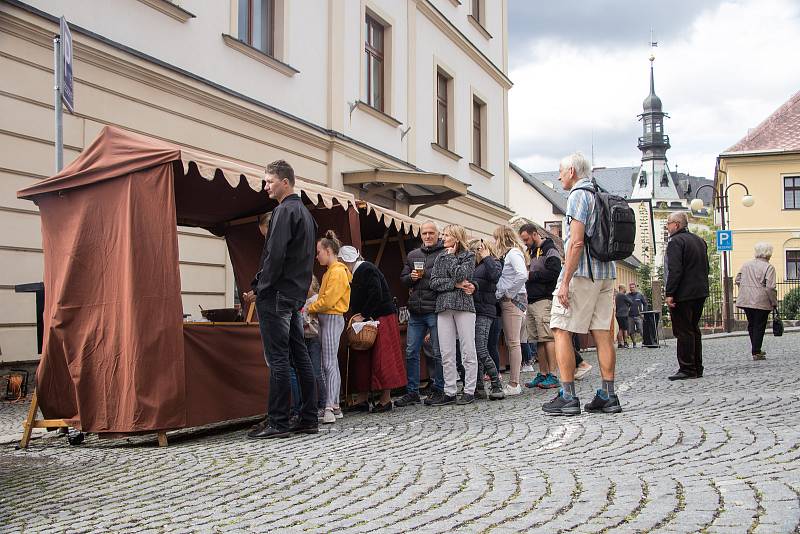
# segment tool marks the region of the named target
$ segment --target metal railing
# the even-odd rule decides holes
[[[800,320],[800,310],[795,303],[800,301],[800,279],[776,283],[779,305],[779,309],[783,318],[793,320]],[[711,288],[711,290],[704,306],[701,322],[701,326],[710,329],[724,329],[723,314],[723,291],[722,287]],[[733,319],[738,322],[746,322],[746,317],[743,310],[734,306],[733,311]],[[734,304],[738,293],[738,287],[733,283],[733,300]]]

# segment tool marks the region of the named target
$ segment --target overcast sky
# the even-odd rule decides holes
[[[556,170],[561,157],[579,149],[589,156],[594,138],[594,166],[636,166],[642,157],[636,145],[642,129],[637,117],[649,90],[650,27],[658,44],[655,63],[656,90],[671,118],[664,121],[672,147],[667,153],[671,169],[711,178],[717,155],[736,142],[800,89],[800,0],[534,0],[509,0],[509,41],[510,77],[514,83],[509,102],[511,160],[530,172]]]

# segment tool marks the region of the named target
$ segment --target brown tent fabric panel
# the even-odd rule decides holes
[[[118,177],[180,159],[181,155],[179,147],[159,140],[112,127],[105,126],[97,138],[92,141],[75,160],[56,175],[17,192],[17,197],[31,199],[35,196],[79,187]]]
[[[172,166],[167,164],[96,183],[92,186],[40,197],[45,265],[46,308],[44,349],[38,377],[40,406],[46,418],[79,419],[80,430],[96,432],[130,432],[185,427],[185,383],[178,250]]]
[[[186,426],[197,426],[264,414],[267,409],[269,376],[258,325],[239,326],[186,324],[183,331],[186,362],[186,407],[187,417]]]

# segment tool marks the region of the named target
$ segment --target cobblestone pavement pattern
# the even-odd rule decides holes
[[[246,440],[244,427],[186,436],[162,450],[149,441],[99,441],[91,435],[81,447],[70,447],[62,437],[37,439],[28,451],[16,451],[9,444],[0,449],[0,530],[42,532],[160,531],[399,532],[800,532],[800,444],[798,334],[788,334],[780,339],[767,338],[768,360],[753,363],[743,337],[706,341],[706,377],[699,381],[669,382],[664,378],[675,370],[674,343],[665,348],[619,351],[618,388],[625,412],[618,415],[583,415],[573,418],[549,418],[541,415],[540,403],[554,393],[528,390],[521,396],[503,401],[437,408],[419,406],[381,415],[350,416],[318,435],[271,441]],[[597,367],[577,388],[583,402],[589,401],[598,382]],[[5,404],[0,417],[18,426],[24,407]]]

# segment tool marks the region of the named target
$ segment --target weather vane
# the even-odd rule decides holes
[[[654,40],[654,33],[652,27],[650,29],[650,39],[649,44],[651,48],[651,50],[650,61],[653,62],[655,58],[655,53],[654,48],[658,47],[658,42]]]

